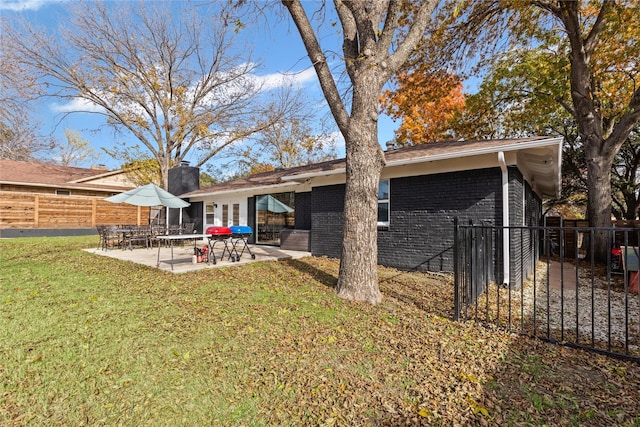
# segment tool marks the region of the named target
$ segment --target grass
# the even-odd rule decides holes
[[[640,425],[640,369],[639,365],[449,320],[453,290],[448,277],[379,269],[384,301],[376,307],[337,299],[333,290],[339,264],[334,260],[319,258],[262,263],[176,275],[87,253],[80,249],[97,245],[94,237],[0,240],[0,426],[70,425],[443,425],[460,424],[545,425]]]

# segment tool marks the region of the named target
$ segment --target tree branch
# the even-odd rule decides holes
[[[328,104],[339,128],[344,132],[348,129],[349,121],[349,115],[341,98],[331,71],[308,18],[299,0],[283,0],[282,3],[288,10],[294,22],[297,27],[309,56],[318,76],[322,89]]]

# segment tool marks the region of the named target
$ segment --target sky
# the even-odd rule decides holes
[[[282,74],[286,73],[297,82],[310,99],[315,100],[326,117],[329,113],[316,76],[297,31],[287,15],[274,21],[267,27],[254,28],[247,26],[241,35],[253,52],[253,57],[262,65],[253,77],[264,83],[266,87],[275,90],[282,82]],[[112,148],[115,141],[137,144],[135,136],[117,135],[105,125],[106,121],[103,115],[75,112],[79,107],[86,107],[73,102],[52,98],[45,98],[35,108],[34,115],[43,125],[40,133],[51,134],[60,142],[65,142],[65,128],[75,131],[102,155],[93,164],[103,164],[112,169],[120,167],[120,161],[113,159],[101,151],[101,147]],[[0,13],[5,20],[22,17],[28,21],[51,30],[64,23],[68,15],[66,8],[70,3],[63,0],[0,0]],[[393,133],[398,124],[393,122],[389,117],[381,115],[379,119],[379,140],[384,149],[386,141],[393,139]],[[329,42],[326,46],[336,51],[340,49],[340,41],[330,35],[322,39],[321,43]],[[339,157],[344,157],[344,142],[341,136],[337,136],[337,153]],[[82,164],[86,168],[92,164]],[[214,165],[220,167],[213,161]]]

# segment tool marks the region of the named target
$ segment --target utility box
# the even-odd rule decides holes
[[[310,252],[310,230],[283,229],[280,233],[280,248],[284,250],[288,250],[303,251]]]

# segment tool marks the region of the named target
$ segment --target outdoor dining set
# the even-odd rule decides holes
[[[192,240],[194,252],[192,258],[192,263],[202,262],[204,257],[207,263],[216,264],[218,260],[226,259],[232,262],[239,261],[245,251],[255,260],[255,256],[248,244],[248,239],[253,233],[252,228],[248,226],[216,227],[208,227],[204,233],[194,233],[194,223],[186,223],[181,225],[155,226],[121,225],[99,226],[97,228],[100,239],[99,248],[105,251],[114,248],[133,250],[134,247],[153,248],[156,243],[158,248],[157,262],[156,266],[160,267],[160,249],[163,245],[171,249],[171,267],[173,271],[174,257],[174,246]],[[189,206],[189,203],[151,183],[104,199],[114,203],[126,203],[138,206],[163,206],[169,209],[181,209]],[[203,240],[208,241],[206,246],[201,249],[197,248],[197,243]],[[222,251],[220,256],[216,257],[214,252],[217,243]]]
[[[160,245],[162,241],[158,236],[171,235],[187,235],[193,233],[195,225],[194,223],[187,223],[179,225],[171,225],[167,226],[161,225],[156,225],[142,226],[126,224],[116,225],[104,225],[96,226],[100,240],[99,246],[101,250],[118,249],[132,249],[136,247],[153,248],[155,244]]]
[[[220,260],[227,260],[233,262],[239,261],[245,252],[254,260],[255,256],[247,242],[252,233],[251,226],[213,227],[207,228],[205,233],[194,233],[194,223],[187,223],[181,225],[159,226],[116,225],[96,227],[100,238],[99,248],[105,251],[112,249],[129,250],[136,248],[158,248],[157,265],[160,266],[160,247],[166,247],[171,249],[171,266],[173,270],[174,258],[174,246],[181,245],[188,241],[193,241],[193,255],[192,259],[194,263],[205,262],[209,264],[215,264]],[[200,249],[197,243],[204,240],[207,244]],[[216,257],[216,250],[220,254]]]

